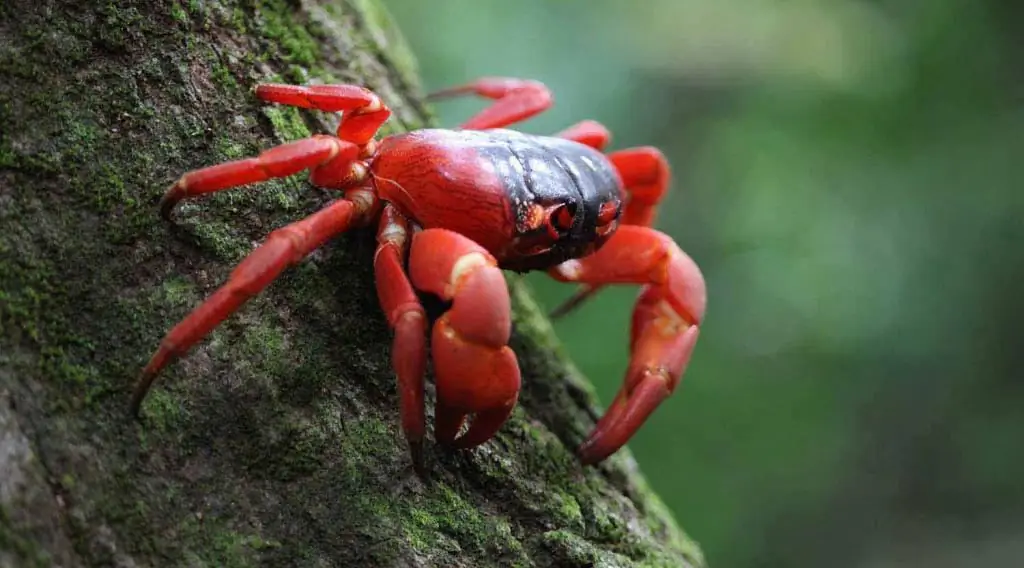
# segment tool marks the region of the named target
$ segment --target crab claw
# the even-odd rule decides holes
[[[596,463],[606,458],[627,442],[653,412],[675,389],[689,362],[699,335],[699,326],[689,324],[672,309],[659,288],[648,286],[642,291],[633,316],[631,359],[623,385],[615,399],[586,441],[579,447],[578,453],[583,463]]]
[[[520,372],[515,354],[507,345],[511,332],[510,301],[506,283],[495,259],[482,247],[458,233],[441,229],[428,229],[414,234],[410,254],[409,275],[414,286],[450,302],[452,306],[434,324],[431,343],[438,399],[435,417],[435,437],[440,443],[460,448],[470,448],[482,444],[494,436],[511,414],[517,401],[520,384]],[[467,417],[472,414],[473,418],[466,433],[457,437]]]
[[[646,227],[629,225],[620,227],[614,236],[593,255],[564,263],[550,272],[558,280],[595,286],[613,283],[644,283],[633,314],[630,341],[631,358],[622,388],[591,434],[578,450],[579,458],[587,465],[601,461],[622,447],[651,414],[675,389],[689,362],[697,340],[706,305],[705,282],[697,265],[666,235]]]

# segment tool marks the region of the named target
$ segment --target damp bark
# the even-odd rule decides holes
[[[497,438],[473,452],[427,451],[428,478],[415,476],[398,424],[396,384],[389,366],[390,335],[375,298],[372,277],[373,232],[365,229],[338,238],[286,274],[164,373],[147,400],[140,422],[128,417],[127,400],[138,372],[168,329],[224,281],[231,269],[272,229],[308,214],[334,197],[296,177],[223,193],[179,207],[175,225],[160,221],[155,206],[164,189],[185,170],[257,153],[271,145],[329,130],[332,117],[258,104],[249,90],[256,81],[360,83],[377,91],[396,111],[385,133],[435,124],[420,99],[414,60],[384,8],[375,1],[280,0],[88,1],[4,0],[0,13],[0,566],[703,566],[700,553],[648,487],[627,450],[596,468],[582,468],[572,454],[600,412],[591,389],[572,367],[521,280],[510,275],[515,327],[513,343],[524,374],[521,404]]]

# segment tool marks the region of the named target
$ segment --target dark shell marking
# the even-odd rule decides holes
[[[617,203],[616,220],[621,213],[621,183],[618,173],[602,153],[588,146],[562,138],[531,135],[504,129],[482,131],[460,131],[459,135],[474,140],[478,152],[489,160],[502,180],[516,220],[516,238],[528,241],[534,238],[545,241],[546,227],[537,228],[533,222],[534,205],[547,206],[565,204],[574,214],[572,225],[547,251],[510,261],[508,268],[514,270],[528,270],[550,267],[569,259],[584,256],[610,235],[597,235],[598,217],[602,205],[609,202]]]

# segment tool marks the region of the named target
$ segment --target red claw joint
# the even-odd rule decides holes
[[[187,172],[166,193],[159,208],[167,219],[180,200],[309,170],[312,184],[341,192],[343,196],[306,218],[276,230],[233,271],[225,284],[169,332],[143,371],[131,404],[136,413],[156,375],[279,275],[328,240],[353,227],[376,223],[379,239],[374,264],[379,303],[393,333],[392,362],[399,386],[402,427],[418,470],[422,471],[422,446],[425,433],[424,380],[427,352],[427,317],[416,291],[444,299],[448,308],[432,325],[430,345],[438,387],[434,436],[440,444],[470,449],[492,438],[512,414],[521,384],[516,355],[508,345],[511,329],[509,293],[501,270],[543,270],[559,281],[579,284],[579,291],[553,315],[567,313],[607,284],[639,284],[642,288],[632,317],[629,364],[622,389],[577,453],[585,464],[597,463],[621,448],[677,385],[693,352],[706,304],[705,283],[698,267],[668,236],[651,228],[657,207],[669,185],[669,167],[662,154],[652,146],[603,153],[611,135],[601,124],[585,120],[553,136],[528,135],[504,128],[538,114],[553,104],[548,88],[538,82],[506,78],[486,78],[433,95],[439,97],[474,93],[495,101],[457,129],[426,129],[374,139],[391,112],[373,92],[353,85],[302,86],[261,84],[254,92],[263,101],[343,114],[336,135],[317,135],[273,148],[258,156]]]

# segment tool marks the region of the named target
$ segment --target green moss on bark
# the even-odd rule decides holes
[[[174,225],[161,222],[154,207],[166,187],[185,170],[259,152],[269,146],[331,129],[331,117],[257,104],[249,91],[257,80],[324,80],[360,82],[377,91],[396,111],[388,132],[429,124],[432,118],[415,97],[414,59],[376,0],[319,3],[278,0],[101,3],[7,1],[0,10],[0,108],[0,354],[0,409],[1,445],[20,441],[21,453],[0,452],[0,558],[24,564],[248,566],[252,565],[443,566],[702,565],[699,552],[647,488],[626,451],[597,468],[582,468],[570,451],[593,425],[594,395],[568,362],[518,276],[509,276],[515,307],[514,345],[524,373],[522,404],[497,438],[474,452],[428,451],[429,480],[414,476],[398,425],[397,395],[389,363],[390,335],[377,305],[372,280],[373,230],[360,230],[339,238],[284,276],[165,373],[147,400],[141,424],[128,418],[125,402],[139,370],[166,331],[226,278],[232,267],[272,229],[309,213],[333,197],[297,176],[190,202],[179,208]]]

